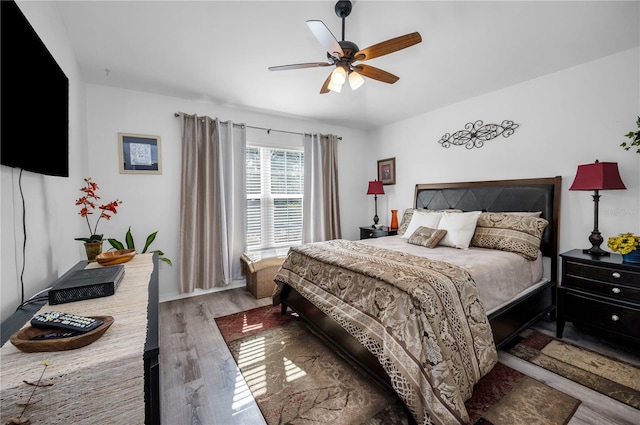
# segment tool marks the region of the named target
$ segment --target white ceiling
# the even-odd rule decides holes
[[[355,0],[351,15],[346,18],[346,39],[356,43],[361,49],[396,36],[418,31],[424,40],[416,46],[365,62],[401,77],[398,82],[391,85],[368,79],[360,89],[353,91],[346,84],[341,93],[318,94],[331,68],[327,67],[271,72],[269,66],[326,60],[326,54],[305,23],[309,19],[322,20],[337,39],[341,39],[341,21],[334,12],[335,1],[81,1],[59,2],[59,9],[86,82],[200,100],[213,100],[227,106],[302,117],[355,128],[371,129],[618,52],[640,45],[640,1],[585,1],[500,1],[496,2],[464,1],[379,1]]]

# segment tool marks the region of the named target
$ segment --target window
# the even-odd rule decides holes
[[[304,156],[302,150],[293,150],[252,146],[247,146],[246,153],[247,228],[247,247],[248,251],[285,247],[300,244],[302,240],[302,212],[303,190]]]

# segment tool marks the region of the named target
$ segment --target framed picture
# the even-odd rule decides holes
[[[119,151],[120,173],[125,174],[129,173],[134,174],[162,174],[161,153],[161,137],[159,136],[123,133],[118,133],[119,143]]]
[[[395,157],[381,160],[378,160],[378,180],[382,181],[383,185],[396,185],[396,174]]]

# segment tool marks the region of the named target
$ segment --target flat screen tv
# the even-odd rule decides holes
[[[69,80],[14,1],[2,0],[0,12],[0,120],[0,164],[46,175],[69,177],[69,136]]]

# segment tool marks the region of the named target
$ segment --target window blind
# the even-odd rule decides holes
[[[256,250],[282,247],[300,244],[302,239],[302,209],[304,166],[303,151],[277,148],[273,148],[248,145],[246,151],[247,232],[247,250]]]

